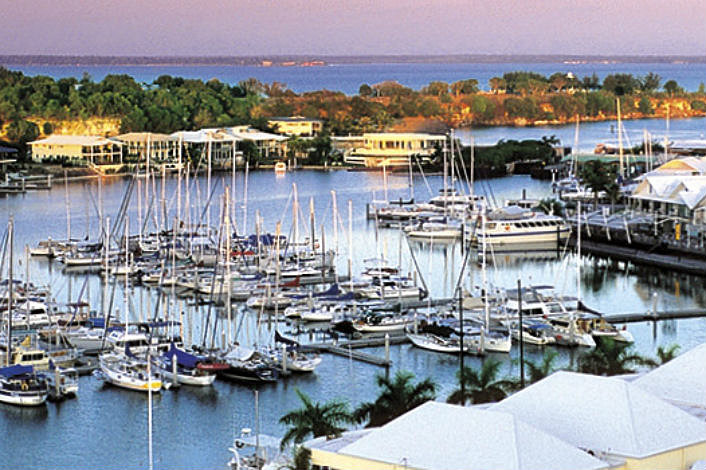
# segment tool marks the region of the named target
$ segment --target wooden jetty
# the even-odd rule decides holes
[[[606,314],[602,318],[611,323],[632,323],[650,321],[675,320],[680,319],[699,318],[706,317],[706,309],[677,309],[679,310],[661,311],[649,311],[641,313],[628,313]]]
[[[343,341],[335,343],[318,343],[302,345],[302,349],[324,353],[328,353],[356,360],[370,364],[384,367],[388,367],[392,364],[391,360],[356,350],[361,348],[386,346],[386,340],[388,345],[404,344],[410,342],[405,335],[394,335],[387,338],[380,336]]]
[[[678,272],[701,276],[706,276],[706,260],[683,256],[676,254],[667,254],[651,252],[645,249],[635,248],[613,244],[582,239],[581,244],[581,248],[582,252],[592,254],[601,257],[605,257],[622,261],[632,262],[636,264],[667,269]]]

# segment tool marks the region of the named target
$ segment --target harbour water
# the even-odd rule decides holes
[[[0,404],[0,468],[65,468],[70,467],[143,468],[147,466],[147,396],[105,386],[91,376],[80,378],[79,398],[30,410]],[[325,226],[328,246],[334,247],[330,192],[335,189],[341,217],[338,266],[345,274],[348,253],[347,200],[353,201],[353,227],[354,273],[362,267],[360,260],[381,254],[407,271],[413,269],[409,249],[396,230],[378,230],[365,217],[365,204],[384,195],[383,178],[379,173],[336,171],[329,172],[299,171],[277,177],[270,171],[251,172],[248,184],[248,231],[253,231],[254,213],[258,209],[270,231],[279,220],[289,232],[292,183],[296,183],[302,207],[314,197],[317,223]],[[227,449],[241,428],[255,426],[253,388],[216,381],[213,388],[196,389],[187,387],[162,393],[154,398],[154,447],[156,468],[223,468],[229,457]],[[706,307],[701,278],[646,269],[625,264],[582,257],[580,281],[581,296],[589,307],[608,313],[645,311],[651,307],[656,293],[659,309]],[[17,252],[49,236],[65,238],[67,198],[73,237],[96,232],[97,181],[55,186],[51,191],[29,193],[0,200],[0,227],[5,227],[9,214],[15,216]],[[299,405],[294,389],[298,388],[321,402],[336,397],[348,399],[353,407],[376,396],[375,374],[385,372],[381,368],[328,354],[315,373],[260,387],[260,430],[278,436],[284,432],[277,419]],[[519,278],[525,284],[551,284],[568,295],[577,293],[576,257],[572,254],[551,252],[496,255],[487,272],[491,283],[500,288],[513,288]],[[630,325],[638,352],[653,356],[657,346],[679,343],[683,351],[706,341],[706,318]],[[61,264],[18,258],[15,272],[24,273],[28,264],[32,282],[50,285],[57,300],[76,299],[82,289],[98,308],[101,282],[99,277],[63,273]],[[439,385],[439,399],[444,399],[453,388],[459,359],[402,345],[391,347],[392,373],[403,368],[421,377],[431,376]],[[462,257],[458,246],[414,246],[420,269],[434,297],[451,296]],[[550,184],[519,175],[476,183],[476,192],[494,195],[499,204],[506,198],[519,197],[524,188],[532,198],[550,195]],[[273,332],[266,321],[258,327],[255,313],[239,312],[234,322],[242,322],[239,339],[242,343],[267,342]],[[125,179],[106,179],[101,190],[106,214],[116,215],[127,183]],[[155,292],[136,287],[131,294],[130,317],[134,320],[156,304]],[[388,199],[407,198],[410,192],[405,175],[389,176]],[[194,343],[207,307],[182,304],[192,322]],[[496,356],[505,362],[504,373],[517,375],[516,347],[510,356]],[[243,173],[237,174],[234,191],[238,205],[243,206]],[[416,176],[414,186],[417,199],[429,197],[425,182]],[[480,285],[479,265],[473,261],[467,286]],[[230,175],[220,175],[213,180],[218,186],[214,200],[230,180]],[[561,350],[561,363],[568,365],[576,360],[576,352]],[[427,178],[432,193],[442,186],[442,177],[434,176]],[[528,357],[539,359],[543,350],[529,348]],[[175,180],[166,180],[166,193],[171,195]],[[242,230],[244,219],[241,206],[236,221]],[[479,358],[466,358],[467,365],[479,366]],[[132,203],[129,216],[135,221],[137,209]],[[122,299],[122,287],[117,286],[116,299]],[[365,351],[382,356],[382,348]],[[173,211],[175,201],[171,198],[166,204]],[[280,332],[291,333],[285,325]],[[179,303],[169,305],[175,311]],[[84,279],[90,280],[83,290]]]
[[[452,82],[472,78],[476,79],[482,89],[488,90],[488,79],[513,71],[532,71],[548,76],[556,72],[572,73],[580,78],[595,74],[602,80],[606,75],[618,73],[630,73],[637,76],[643,76],[651,72],[660,75],[663,81],[673,79],[687,91],[696,91],[701,83],[706,82],[706,64],[672,63],[507,63],[487,64],[477,63],[455,64],[407,64],[385,63],[381,64],[337,64],[315,67],[202,66],[44,66],[7,65],[11,70],[19,70],[28,75],[47,75],[55,78],[70,77],[80,78],[85,71],[95,80],[102,80],[107,74],[129,74],[139,82],[150,83],[163,74],[187,78],[207,80],[215,78],[225,83],[234,84],[251,77],[267,83],[275,81],[285,84],[297,93],[324,89],[342,92],[349,95],[357,94],[360,85],[378,83],[389,80],[393,80],[413,89],[418,90],[432,81]]]

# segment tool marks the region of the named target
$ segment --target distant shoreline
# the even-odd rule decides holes
[[[556,63],[577,64],[619,64],[623,63],[668,64],[706,64],[706,56],[652,55],[622,55],[618,56],[604,55],[507,55],[481,54],[452,54],[450,55],[375,55],[353,56],[307,55],[218,56],[111,56],[57,55],[0,55],[0,65],[45,66],[198,66],[250,66],[273,67],[380,64],[406,64],[417,63],[421,64],[506,63]]]

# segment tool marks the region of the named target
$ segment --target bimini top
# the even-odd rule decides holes
[[[635,385],[620,379],[568,372],[558,372],[546,378],[490,407],[489,410],[507,412],[577,447],[618,457],[642,459],[662,453],[706,442],[706,427],[703,422]]]
[[[32,374],[34,371],[33,366],[23,365],[19,365],[7,366],[9,367],[0,368],[0,375],[6,378],[10,378],[22,375],[28,374]]]
[[[609,464],[546,433],[507,413],[490,411],[435,402],[428,402],[383,426],[363,433],[358,432],[346,433],[340,438],[328,441],[323,438],[316,439],[305,444],[307,448],[331,452],[360,459],[425,470],[588,470],[609,468]],[[334,444],[340,440],[344,444],[340,447]]]

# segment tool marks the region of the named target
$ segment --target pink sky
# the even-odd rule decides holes
[[[0,54],[191,55],[335,54],[344,55],[382,54],[575,54],[702,55],[706,54],[706,0],[391,0],[233,0],[183,0],[0,0]]]

